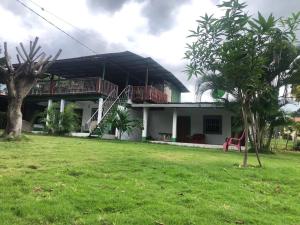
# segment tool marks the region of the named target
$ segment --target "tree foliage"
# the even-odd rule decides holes
[[[121,139],[123,133],[127,132],[128,133],[132,132],[134,128],[139,128],[141,127],[141,123],[139,120],[133,119],[130,118],[128,110],[126,108],[116,107],[108,120],[108,123],[112,125],[110,126],[117,128],[118,130],[118,138]]]
[[[292,88],[292,94],[296,100],[296,101],[300,102],[300,85],[294,85]]]
[[[60,112],[59,107],[57,103],[53,103],[46,111],[44,114],[46,119],[44,121],[46,125],[45,124],[45,129],[47,133],[59,135],[69,134],[69,133],[78,129],[79,120],[78,116],[75,111],[76,105],[71,103],[67,105],[62,113]]]
[[[279,92],[279,88],[286,85],[299,82],[299,63],[300,59],[297,55],[295,44],[295,32],[300,21],[300,12],[296,13],[285,19],[283,18],[276,19],[272,14],[265,18],[259,12],[256,19],[246,13],[246,4],[238,2],[240,0],[230,0],[222,3],[219,7],[225,10],[225,14],[221,18],[217,18],[212,15],[203,15],[197,22],[198,25],[196,30],[192,30],[189,37],[193,39],[193,43],[187,44],[187,50],[184,56],[189,62],[186,68],[189,77],[197,76],[201,82],[198,88],[198,93],[203,93],[208,90],[216,91],[221,89],[233,97],[234,101],[239,103],[241,107],[241,112],[247,139],[249,135],[249,130],[260,166],[261,164],[258,153],[263,148],[262,143],[264,139],[266,128],[271,125],[268,121],[278,117],[280,106],[286,102],[278,102]],[[247,157],[248,147],[246,142],[243,165],[247,167]]]

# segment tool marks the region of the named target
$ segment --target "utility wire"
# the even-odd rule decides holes
[[[88,46],[79,40],[62,29],[56,25],[52,22],[47,19],[38,13],[28,6],[23,2],[19,0],[16,0],[16,1],[29,10],[44,20],[51,25],[57,29],[62,32],[70,38],[76,42],[90,51],[95,54],[97,54],[97,52],[92,49]]]
[[[26,0],[30,2],[39,8],[43,11],[46,12],[57,19],[74,28],[80,31],[82,30],[71,23],[67,21],[61,17],[55,14],[48,10],[44,7],[35,2],[36,1],[30,0]]]

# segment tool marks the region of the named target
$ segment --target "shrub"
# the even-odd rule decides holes
[[[294,147],[294,151],[295,150],[299,151],[300,149],[300,141],[298,140]]]
[[[78,117],[76,113],[75,112],[75,108],[76,108],[75,104],[68,104],[65,108],[63,113],[60,113],[59,108],[57,103],[53,103],[50,108],[46,110],[46,116],[48,113],[48,118],[45,120],[46,124],[45,128],[47,133],[53,134],[64,135],[76,130],[78,127]]]
[[[142,126],[142,125],[141,121],[134,119],[132,119],[130,118],[128,110],[126,108],[116,107],[109,118],[108,119],[108,123],[110,123],[112,127],[113,127],[117,128],[119,133],[118,138],[121,139],[122,134],[126,132],[129,133],[131,133],[132,132],[134,128],[141,128]]]
[[[59,133],[64,134],[65,134],[69,133],[78,129],[78,124],[79,124],[78,120],[79,120],[78,116],[75,111],[76,105],[74,104],[68,104],[65,109],[63,113],[60,116],[61,121],[59,124]]]

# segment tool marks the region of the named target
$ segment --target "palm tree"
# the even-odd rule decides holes
[[[134,128],[141,128],[141,123],[139,120],[131,119],[128,110],[125,108],[117,107],[113,112],[107,122],[113,127],[116,127],[114,128],[118,129],[118,139],[120,139],[121,141],[122,134],[126,132],[128,133],[132,132]]]

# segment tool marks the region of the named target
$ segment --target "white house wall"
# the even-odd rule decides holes
[[[165,108],[163,109],[150,109],[149,111],[147,136],[152,138],[156,140],[159,140],[160,136],[159,133],[172,133],[172,123],[173,109],[169,108]]]
[[[191,116],[191,135],[198,133],[203,134],[203,115],[218,115],[222,116],[222,134],[205,134],[205,142],[208,144],[223,144],[226,137],[231,136],[231,114],[227,111],[221,108],[178,108],[177,111],[178,116]],[[159,133],[172,133],[172,122],[173,108],[165,108],[160,110],[157,109],[149,111],[148,130],[147,134],[153,138],[158,140],[160,137]]]
[[[78,106],[77,107],[83,110],[82,115],[82,120],[81,125],[83,129],[85,127],[85,123],[86,123],[88,119],[90,119],[93,107],[94,108],[98,108],[98,104],[97,102],[87,101],[77,101],[74,103]]]

